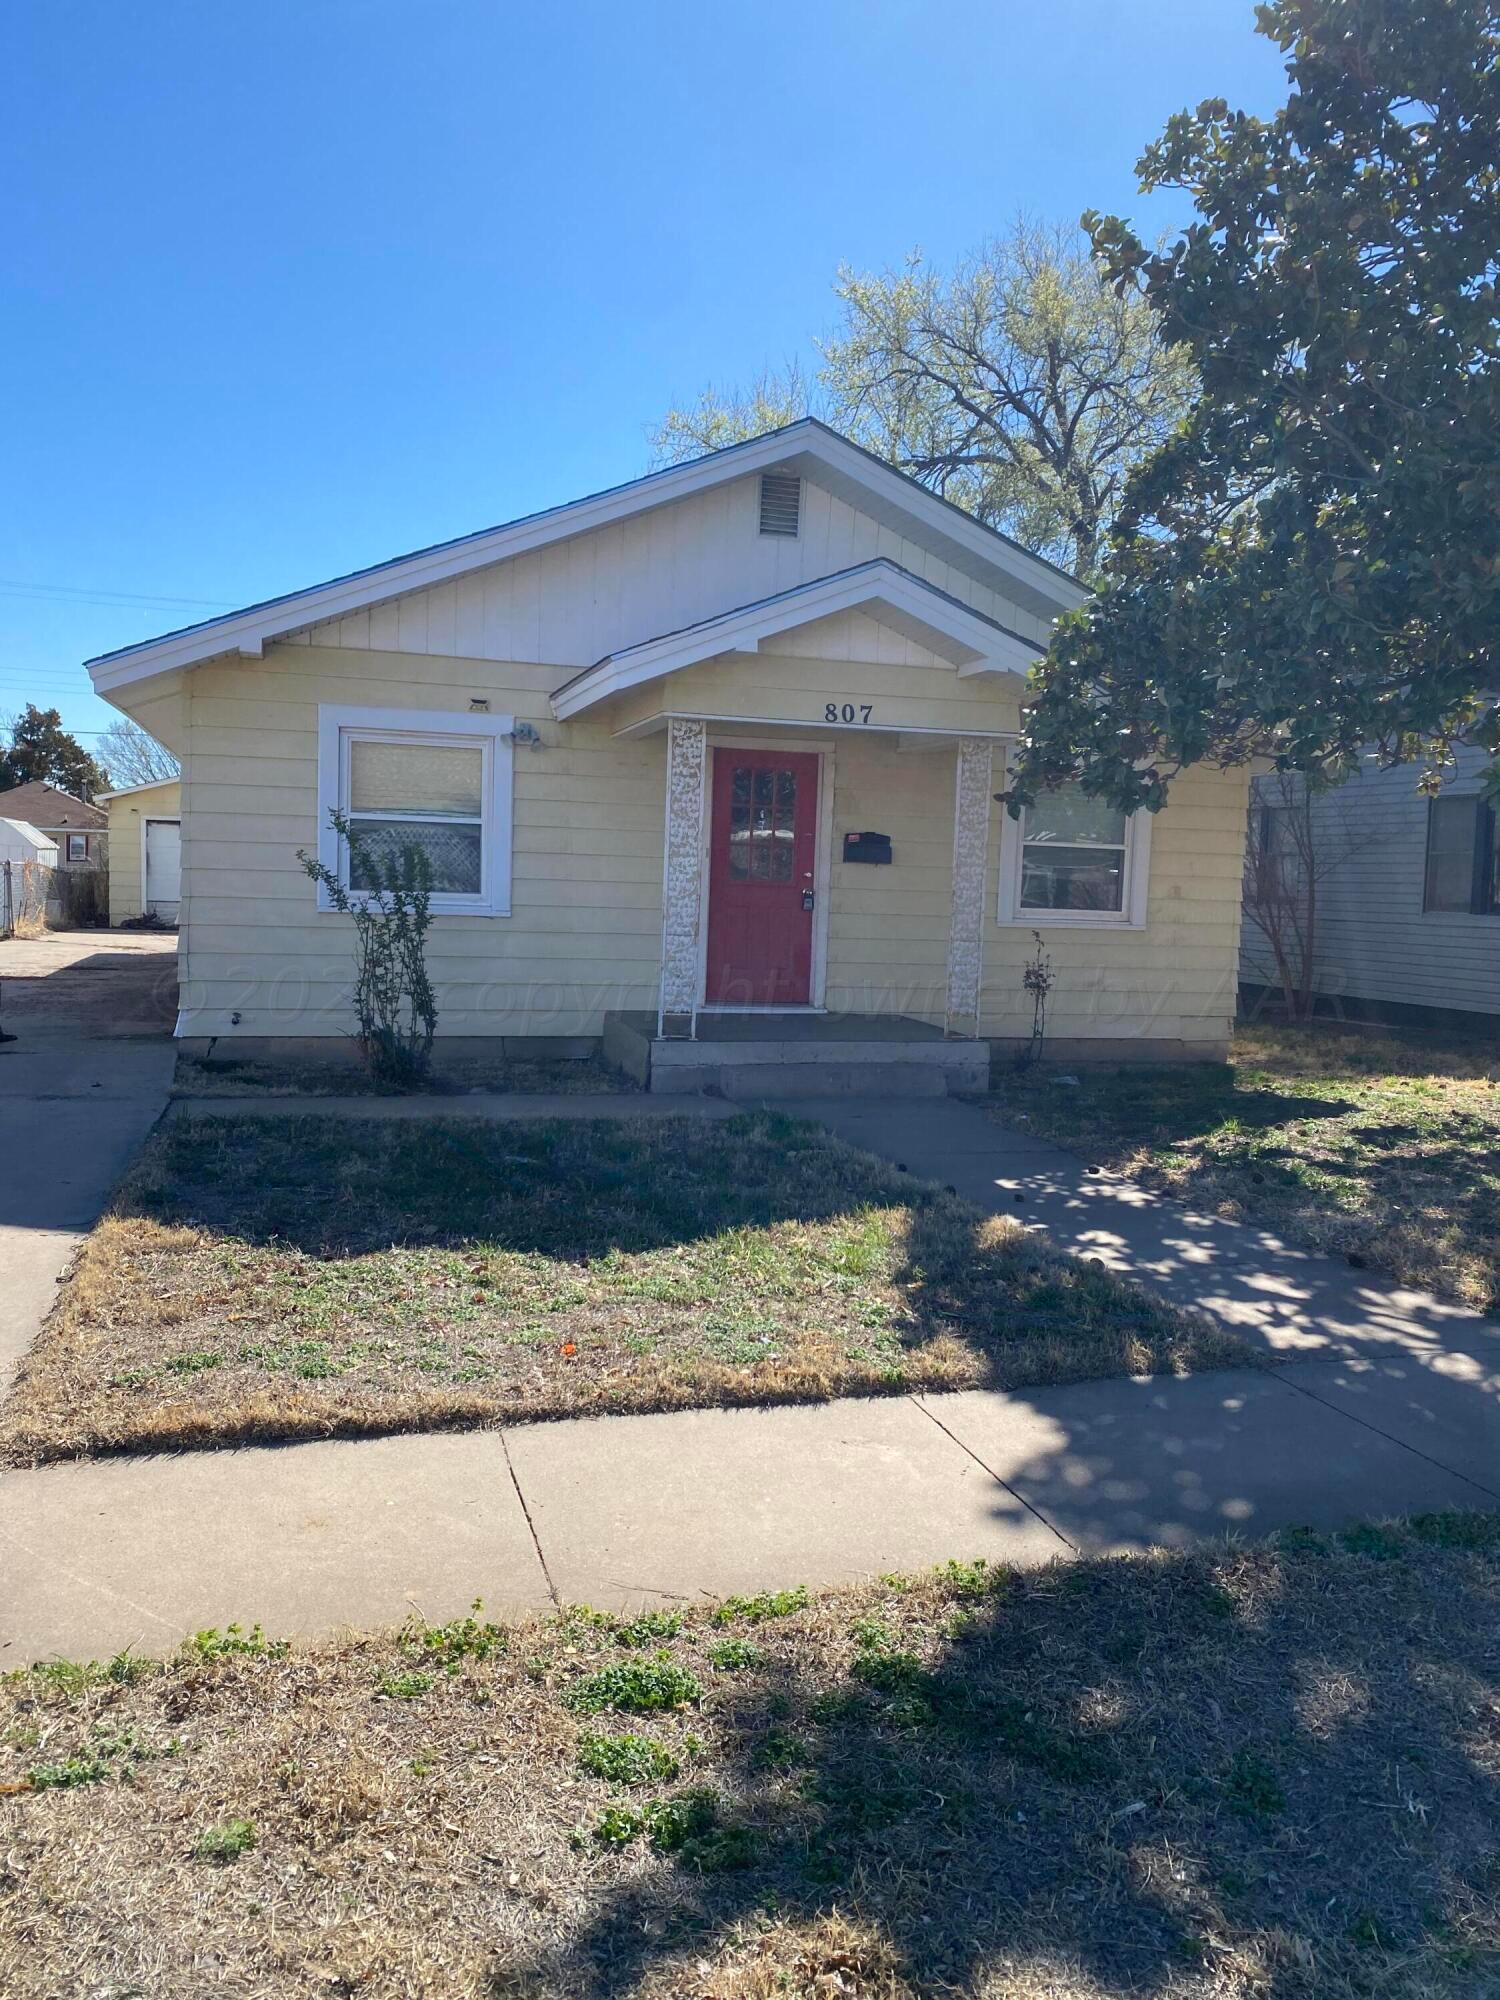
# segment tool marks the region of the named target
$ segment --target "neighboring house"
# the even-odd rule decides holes
[[[36,827],[58,846],[57,866],[63,869],[104,867],[108,861],[108,814],[98,806],[83,801],[42,780],[33,780],[0,792],[0,813]]]
[[[1391,1020],[1500,1015],[1500,813],[1481,796],[1486,753],[1463,747],[1438,797],[1430,800],[1417,790],[1421,767],[1411,763],[1383,770],[1371,760],[1344,784],[1312,800],[1310,821],[1317,876],[1313,958],[1315,991],[1333,1010]],[[1279,779],[1256,779],[1251,813],[1262,816],[1254,829],[1263,852],[1280,845],[1274,814],[1286,811]],[[1249,987],[1275,986],[1275,974],[1264,935],[1247,916],[1242,935],[1242,978]]]
[[[99,802],[107,808],[111,859],[109,919],[112,926],[150,916],[170,925],[178,922],[180,895],[181,816],[180,779],[155,781],[99,795]]]
[[[525,1038],[534,1049],[596,1047],[608,1024],[645,1062],[693,1064],[695,1037],[726,1063],[731,1040],[800,1077],[796,1050],[887,1052],[891,1089],[980,1072],[984,1038],[1019,1044],[1032,1025],[1022,974],[1040,929],[1054,965],[1051,1034],[1067,1058],[1221,1054],[1234,1010],[1247,778],[1205,767],[1183,774],[1162,814],[1128,819],[1070,793],[1051,797],[1018,824],[995,801],[1020,724],[1023,679],[1059,615],[1087,601],[1084,586],[810,419],[521,521],[419,552],[90,662],[94,687],[181,759],[183,1037],[329,1037],[349,1033],[352,936],[296,860],[303,847],[361,888],[329,814],[347,812],[367,852],[421,844],[436,884],[428,955],[443,1036]]]

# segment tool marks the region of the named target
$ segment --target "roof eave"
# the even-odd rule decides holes
[[[1089,588],[898,472],[815,419],[807,419],[597,494],[368,568],[88,660],[84,665],[101,696],[146,677],[234,653],[260,658],[267,643],[316,623],[376,604],[572,537],[773,465],[812,470],[836,493],[843,482],[867,510],[870,495],[925,529],[924,540],[949,547],[964,568],[977,566],[1007,579],[1009,593],[1042,615],[1055,616],[1088,600]]]

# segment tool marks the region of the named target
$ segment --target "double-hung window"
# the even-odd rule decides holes
[[[1472,794],[1439,797],[1429,802],[1423,909],[1430,912],[1458,912],[1479,915],[1500,915],[1500,815],[1490,803]]]
[[[412,847],[426,858],[434,913],[506,915],[510,906],[512,717],[436,711],[373,710],[324,707],[319,710],[319,853],[325,864],[353,893],[377,888],[386,863]],[[335,809],[348,821],[349,838],[341,839],[331,819]]]
[[[88,861],[88,835],[69,833],[67,837],[67,860],[71,863]]]
[[[1145,918],[1150,818],[1146,813],[1127,815],[1100,799],[1088,796],[1074,783],[1042,794],[1022,812],[1019,823],[1006,816],[1002,836],[999,920],[1003,923],[1141,926]]]

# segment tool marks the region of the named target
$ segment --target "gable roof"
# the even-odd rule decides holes
[[[32,780],[0,792],[0,815],[26,822],[47,832],[58,831],[88,832],[106,830],[108,823],[107,813],[41,780]]]
[[[181,778],[180,774],[156,780],[145,781],[132,785],[117,788],[96,794],[96,803],[103,804],[141,793],[165,788],[169,786],[180,785]]]
[[[755,652],[761,643],[820,618],[851,610],[865,610],[949,659],[961,672],[985,670],[1024,674],[1044,649],[886,558],[875,558],[605,656],[559,689],[552,698],[553,712],[563,721],[624,690],[729,651]]]
[[[832,492],[1048,620],[1087,601],[1088,587],[816,420],[810,418],[576,501],[394,559],[86,661],[96,690],[103,694],[160,673],[232,652],[260,658],[266,644],[306,626],[433,585],[770,467],[807,473]]]

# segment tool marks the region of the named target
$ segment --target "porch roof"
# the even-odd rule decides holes
[[[725,653],[755,653],[763,642],[824,617],[852,609],[867,612],[951,662],[962,675],[989,671],[1023,676],[1043,648],[883,556],[819,578],[605,656],[563,685],[551,698],[555,715],[565,721],[633,687]]]

